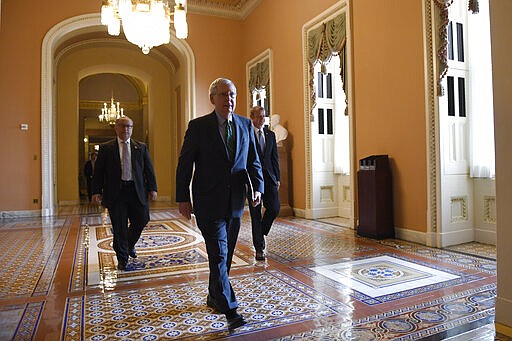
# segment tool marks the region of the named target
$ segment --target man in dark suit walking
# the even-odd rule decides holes
[[[233,113],[236,105],[236,87],[230,79],[220,78],[212,82],[209,89],[210,100],[215,110],[209,114],[190,121],[185,136],[178,163],[176,175],[176,195],[180,213],[187,219],[191,219],[191,213],[195,214],[198,226],[205,240],[208,255],[210,272],[207,305],[226,315],[230,330],[246,324],[243,316],[237,313],[238,304],[229,280],[229,272],[240,227],[240,220],[243,213],[247,191],[246,187],[249,177],[254,190],[253,203],[259,204],[263,190],[263,180],[260,163],[258,158],[253,128],[249,119]],[[192,179],[192,195],[188,189]]]
[[[92,200],[92,181],[97,154],[96,152],[92,152],[90,155],[90,160],[87,161],[84,166],[84,175],[86,178],[88,197],[89,202],[93,201]]]
[[[150,220],[148,199],[155,200],[157,196],[157,187],[155,174],[146,144],[131,139],[133,128],[133,121],[126,116],[118,119],[115,126],[117,138],[100,146],[93,177],[93,202],[104,205],[108,210],[113,229],[113,248],[116,253],[119,270],[125,270],[129,257],[136,258],[135,246],[145,226]]]
[[[280,185],[280,173],[277,146],[275,135],[273,132],[264,127],[265,113],[265,109],[260,106],[251,107],[250,117],[253,123],[258,147],[259,156],[262,166],[264,181],[264,193],[262,197],[262,203],[256,206],[249,205],[251,218],[253,245],[255,249],[255,257],[257,261],[266,260],[265,241],[265,236],[267,236],[274,220],[278,216],[280,208],[280,204],[278,192]],[[262,204],[266,208],[262,217]]]

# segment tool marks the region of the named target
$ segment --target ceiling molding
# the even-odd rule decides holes
[[[187,0],[187,11],[191,13],[198,14],[224,17],[232,19],[243,20],[258,6],[261,0]]]

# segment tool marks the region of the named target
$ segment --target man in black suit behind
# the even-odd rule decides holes
[[[195,214],[198,226],[204,238],[208,255],[210,272],[207,305],[226,316],[230,330],[244,325],[246,321],[237,311],[238,304],[229,280],[229,272],[240,227],[240,220],[243,213],[247,192],[246,185],[249,177],[253,186],[254,192],[253,203],[259,204],[263,187],[263,180],[260,163],[258,158],[253,128],[249,119],[233,113],[236,105],[236,87],[230,79],[220,78],[212,82],[209,89],[210,100],[215,110],[209,114],[190,121],[185,136],[178,163],[176,175],[176,195],[180,213],[187,219],[191,220],[191,213]],[[192,196],[189,188],[192,179]]]
[[[94,172],[95,162],[96,162],[97,154],[96,152],[92,152],[90,155],[90,160],[87,161],[84,166],[84,175],[86,178],[87,185],[88,199],[90,203],[92,200],[92,180]]]
[[[250,117],[253,123],[258,147],[259,157],[262,165],[264,181],[264,193],[262,197],[262,203],[256,206],[249,205],[251,219],[253,243],[256,255],[255,256],[256,260],[265,260],[266,256],[265,251],[265,237],[269,232],[273,222],[279,213],[280,207],[280,203],[278,191],[280,186],[280,172],[276,139],[274,133],[266,128],[263,128],[265,117],[265,109],[260,106],[251,107]],[[266,209],[262,217],[262,204]]]
[[[146,144],[131,139],[133,128],[133,121],[125,115],[116,121],[115,129],[117,138],[100,146],[93,177],[93,202],[104,205],[108,210],[113,229],[113,248],[116,253],[119,270],[125,270],[129,257],[136,258],[135,246],[145,226],[150,220],[148,199],[155,200],[157,196],[157,187],[155,174]]]

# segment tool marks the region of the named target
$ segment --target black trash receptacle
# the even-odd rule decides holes
[[[394,238],[393,206],[392,185],[391,174],[388,155],[373,155],[359,160],[358,181],[358,200],[359,222],[357,233],[362,236],[378,239],[389,238]]]

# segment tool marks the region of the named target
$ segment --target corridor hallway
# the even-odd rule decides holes
[[[57,216],[48,218],[0,218],[0,340],[165,340],[169,339],[306,340],[439,340],[449,338],[457,340],[494,340],[494,302],[496,294],[495,248],[478,244],[443,250],[391,239],[379,241],[359,237],[351,230],[330,223],[291,217],[277,219],[267,239],[267,262],[255,262],[252,246],[248,212],[244,216],[230,277],[240,305],[239,310],[249,323],[229,334],[225,317],[206,306],[208,267],[205,247],[195,223],[179,218],[178,209],[156,202],[151,209],[151,219],[136,247],[139,258],[130,259],[126,271],[117,271],[110,245],[112,239],[108,216],[97,207],[87,205],[61,208]],[[500,340],[506,340],[505,336],[495,336]]]

